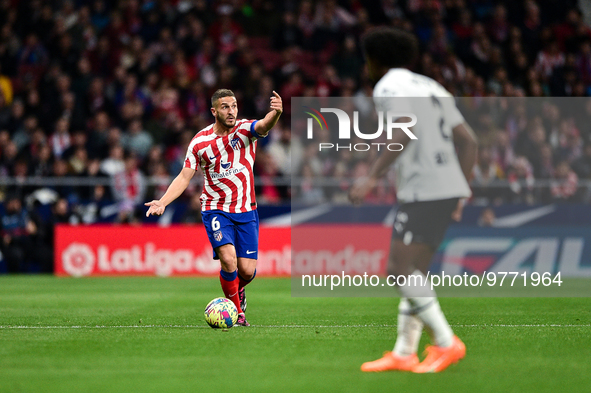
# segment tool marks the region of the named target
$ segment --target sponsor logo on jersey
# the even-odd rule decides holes
[[[221,165],[222,169],[227,170],[229,167],[230,169],[231,163],[226,163],[222,162]]]
[[[216,179],[227,178],[235,175],[245,170],[247,168],[243,166],[244,167],[238,168],[231,168],[222,173],[212,172],[210,175],[212,179]],[[228,165],[230,165],[229,162]]]

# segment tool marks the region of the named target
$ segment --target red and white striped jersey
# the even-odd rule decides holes
[[[255,192],[253,170],[255,158],[257,137],[254,127],[256,121],[250,120],[239,120],[229,134],[225,136],[219,136],[214,133],[213,124],[198,132],[189,145],[184,167],[196,170],[199,164],[204,175],[204,185],[201,200],[202,211],[211,210],[220,210],[230,213],[241,213],[256,210]]]

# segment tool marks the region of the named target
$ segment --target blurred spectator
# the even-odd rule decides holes
[[[545,142],[540,148],[540,167],[538,173],[538,178],[543,179],[547,179],[551,178],[554,174],[554,161],[553,152],[550,145]]]
[[[324,0],[317,4],[315,19],[316,26],[317,26],[321,29],[327,29],[333,31],[341,31],[355,24],[356,20],[354,16],[344,8],[338,5],[336,0]]]
[[[298,26],[295,15],[292,12],[288,11],[283,14],[283,22],[273,35],[274,49],[279,50],[292,46],[301,46],[303,43],[303,36],[302,32]]]
[[[557,146],[555,146],[555,154],[558,160],[565,160],[571,163],[579,157],[581,156],[582,152],[583,143],[580,137],[580,133],[573,121],[570,119],[564,119],[560,121],[557,139]]]
[[[280,202],[282,196],[280,187],[273,183],[273,178],[279,175],[277,164],[269,154],[262,150],[258,150],[255,163],[255,175],[263,185],[254,188],[258,188],[257,194],[260,195],[258,199],[259,203],[275,204]]]
[[[150,174],[155,184],[148,192],[148,199],[157,200],[161,198],[165,193],[171,181],[170,175],[169,175],[166,167],[163,162],[157,162],[153,168],[153,172]]]
[[[34,116],[28,116],[24,117],[24,105],[18,100],[13,103],[11,114],[5,127],[11,133],[12,139],[20,150],[26,146],[30,140],[31,134],[39,127],[38,119]]]
[[[63,154],[71,145],[71,141],[69,131],[69,122],[67,118],[63,117],[57,121],[55,125],[55,129],[54,133],[50,136],[50,143],[52,147],[54,156],[57,158],[61,158]]]
[[[515,156],[512,145],[507,132],[503,131],[500,131],[496,133],[494,145],[491,149],[491,154],[494,161],[500,168],[501,170],[506,171],[514,160]]]
[[[331,63],[337,71],[338,75],[342,78],[349,77],[357,79],[361,73],[361,70],[363,66],[362,60],[362,56],[358,48],[354,37],[349,35],[344,40],[341,49],[332,59]]]
[[[519,155],[514,161],[510,168],[509,168],[507,177],[511,193],[509,200],[514,203],[523,203],[532,204],[534,201],[533,188],[535,180],[532,167],[527,158]]]
[[[59,198],[52,207],[52,218],[51,220],[54,225],[50,225],[52,227],[56,224],[60,223],[73,225],[77,225],[81,223],[80,217],[75,213],[71,211],[68,201],[63,198]]]
[[[556,167],[550,191],[554,200],[563,201],[571,201],[575,198],[578,186],[578,177],[574,171],[570,167],[567,161],[561,161]]]
[[[565,61],[565,57],[563,53],[559,49],[557,41],[553,40],[547,44],[544,50],[539,53],[536,61],[535,68],[538,73],[544,78],[546,79],[550,77],[554,71],[556,69],[564,65]]]
[[[305,204],[317,204],[325,202],[325,198],[324,193],[322,188],[315,184],[316,179],[317,179],[310,165],[305,163],[302,168],[300,186],[299,195],[298,201]]]
[[[299,138],[291,138],[291,130],[279,124],[275,132],[279,132],[279,137],[276,137],[269,145],[267,149],[270,157],[277,166],[280,173],[284,176],[290,176],[299,172],[300,164],[301,166],[302,148],[301,143]]]
[[[541,118],[537,117],[530,120],[527,130],[527,132],[523,132],[517,137],[515,150],[517,154],[524,156],[532,166],[535,176],[540,176],[541,165],[541,148],[546,139],[546,133]]]
[[[26,38],[23,46],[18,55],[19,65],[24,66],[33,66],[42,67],[48,64],[49,58],[46,48],[40,43],[36,34],[30,33]]]
[[[2,95],[5,105],[11,105],[13,98],[13,89],[12,82],[9,77],[8,77],[2,73],[2,65],[0,62],[0,95]]]
[[[124,148],[136,154],[141,158],[145,157],[148,153],[152,145],[153,141],[151,135],[144,130],[142,126],[141,120],[135,118],[129,125],[127,132],[122,137],[121,142]]]
[[[135,212],[136,206],[140,205],[143,200],[146,186],[144,176],[138,168],[138,160],[135,155],[129,154],[125,159],[125,170],[114,175],[113,184],[113,194],[118,203],[119,208],[118,221],[124,223],[135,222],[137,219]]]
[[[103,111],[96,113],[94,119],[94,123],[89,134],[88,139],[87,147],[89,152],[91,152],[90,157],[93,158],[104,158],[105,154],[105,148],[107,144],[108,131],[110,123],[109,117],[107,113]]]
[[[587,143],[584,148],[583,155],[574,161],[572,165],[572,168],[577,175],[581,179],[591,179],[591,143]]]
[[[501,197],[502,193],[502,188],[496,187],[493,183],[497,180],[505,178],[502,170],[493,160],[491,149],[487,147],[480,147],[478,154],[478,159],[476,164],[473,169],[473,177],[472,179],[474,199],[486,199],[487,204],[495,199]],[[492,183],[493,187],[489,187]]]
[[[80,206],[81,217],[82,221],[86,224],[91,224],[99,221],[104,218],[103,209],[104,208],[110,205],[111,201],[107,194],[109,194],[106,187],[101,185],[99,185],[92,188],[91,189],[92,196],[87,200],[86,199],[86,204]]]
[[[489,207],[483,209],[479,217],[478,222],[478,226],[483,227],[491,227],[493,226],[496,219],[496,217],[495,213],[493,209]]]
[[[5,206],[5,213],[1,219],[1,227],[2,241],[1,248],[3,256],[6,261],[9,273],[15,273],[29,270],[31,268],[27,264],[34,262],[38,265],[34,270],[41,270],[48,271],[47,266],[43,266],[51,256],[46,250],[42,248],[43,235],[41,223],[37,218],[33,217],[23,208],[21,200],[18,196],[12,195],[7,198]]]
[[[125,163],[123,159],[124,157],[124,152],[123,148],[119,145],[115,145],[109,150],[109,154],[107,158],[101,162],[100,167],[101,171],[111,176],[114,176],[124,171],[125,169]]]

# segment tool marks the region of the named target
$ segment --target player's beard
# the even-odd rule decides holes
[[[232,128],[235,126],[236,122],[236,118],[233,118],[229,120],[226,118],[222,118],[220,115],[219,117],[218,115],[217,120],[227,128]]]

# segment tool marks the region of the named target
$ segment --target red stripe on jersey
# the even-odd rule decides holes
[[[223,183],[230,187],[232,191],[230,204],[229,207],[230,212],[237,213],[236,208],[238,196],[238,188],[235,183],[228,179],[221,179]],[[234,150],[230,145],[228,136],[224,136],[222,140],[224,147],[224,149],[227,154],[227,159],[229,164],[231,169],[234,162]]]
[[[207,136],[212,134],[213,132],[213,125],[210,125],[197,133],[192,139],[191,142],[192,142],[199,137]],[[203,143],[202,141],[201,143]],[[199,146],[199,143],[198,144]]]
[[[240,120],[242,121],[238,121],[232,130],[229,134],[229,135],[237,131],[246,121],[247,120]],[[249,122],[252,123],[252,121]]]
[[[206,210],[210,210],[211,208],[211,201],[213,200],[213,196],[208,193],[204,183],[202,194],[205,195],[205,203],[202,207]],[[202,197],[201,199],[203,199]]]
[[[216,185],[210,175],[209,171],[206,171],[208,176],[209,184],[212,189],[219,194],[219,199],[216,205],[215,209],[223,210],[223,206],[225,202],[228,195],[221,188]],[[220,167],[221,169],[221,161],[220,152],[217,146],[216,139],[211,141],[210,145],[214,154],[218,159],[214,165],[214,169],[217,173],[221,173]]]
[[[196,143],[191,151],[192,155],[196,162],[196,166],[194,169],[196,170],[199,165],[200,167],[200,158],[198,153],[200,148],[207,142],[205,141],[199,142],[201,143]],[[189,148],[197,138],[202,137],[209,135],[213,133],[213,125],[211,125],[200,131],[192,138],[189,144]],[[185,167],[191,167],[189,157],[186,157],[185,163]]]
[[[247,168],[251,186],[249,191],[247,191],[247,187],[248,181],[245,174],[241,180],[242,180],[245,192],[249,192],[249,198],[245,194],[243,197],[243,204],[245,211],[252,210],[250,204],[249,206],[245,205],[249,202],[248,199],[250,199],[250,203],[255,203],[254,192],[254,187],[253,168],[247,157],[248,153],[247,148],[251,155],[252,153],[252,147],[256,141],[251,141],[248,147],[247,143],[250,139],[250,137],[241,132],[242,138],[241,137],[242,142],[246,148],[243,150],[244,154],[241,154],[239,162]],[[253,160],[254,162],[254,156],[252,156]]]
[[[256,148],[255,148],[257,139],[253,135],[250,131],[250,129],[245,129],[243,128],[236,131],[238,135],[242,136],[241,140],[245,147],[246,147],[248,143],[248,153],[244,149],[245,154],[241,155],[239,162],[243,165],[248,168],[249,175],[250,181],[251,186],[249,191],[250,195],[250,204],[256,203],[254,183],[253,167],[247,159],[247,155],[253,158],[253,165],[255,156]],[[246,211],[253,210],[251,205],[246,205],[248,198],[244,194],[244,203],[243,205]],[[246,188],[247,181],[246,176],[244,176],[243,184],[244,184]],[[253,123],[253,120],[248,122],[249,125]]]
[[[226,197],[226,193],[219,187],[213,183],[213,180],[208,172],[206,172],[206,178],[208,185],[212,190],[218,194],[218,201],[214,204],[216,197],[211,195],[206,205],[211,209],[208,210],[223,210],[224,201]],[[204,192],[209,195],[205,190],[204,186]]]
[[[253,137],[253,136],[250,131],[251,130],[242,129],[240,129],[236,132],[242,135],[247,138],[249,138]],[[249,123],[252,124],[252,122]]]

